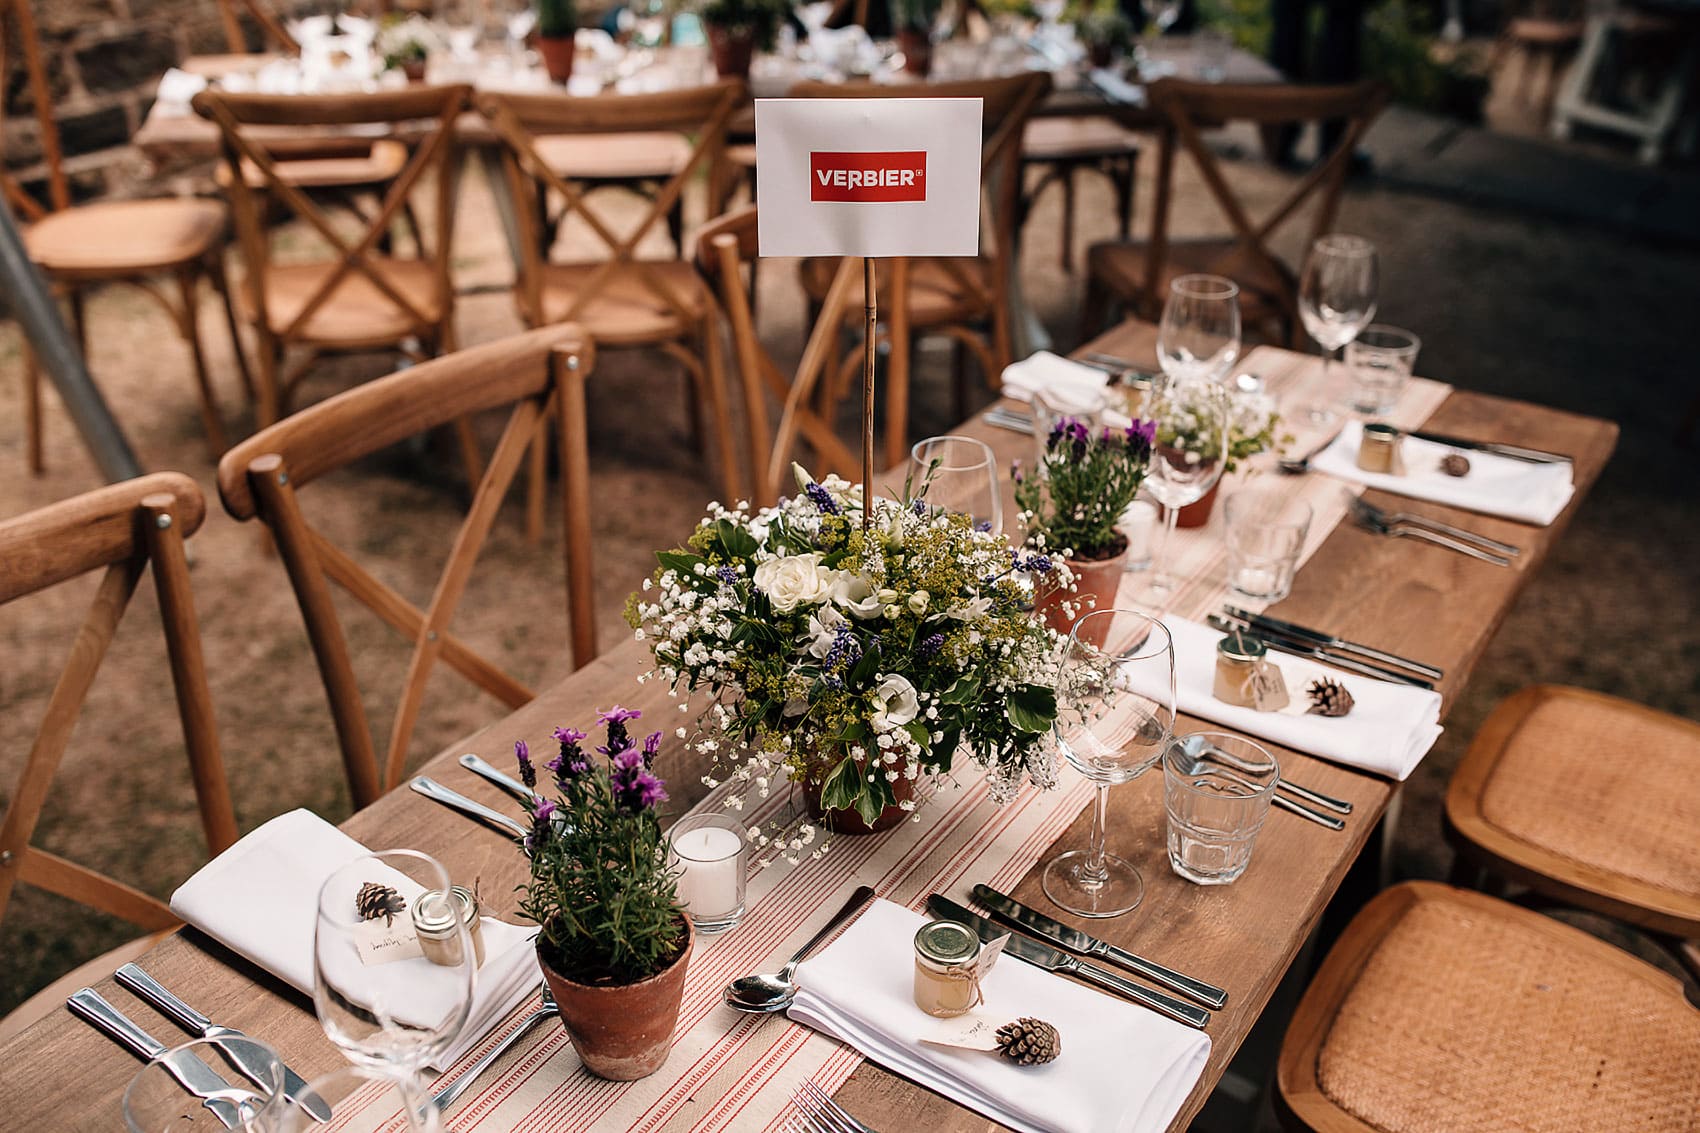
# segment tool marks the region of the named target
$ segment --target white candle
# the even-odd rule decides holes
[[[672,844],[683,870],[676,884],[679,901],[695,919],[712,923],[726,918],[742,905],[743,859],[744,840],[737,831],[717,826],[702,825],[674,834]]]
[[[1123,513],[1119,527],[1129,540],[1127,563],[1130,569],[1139,569],[1149,562],[1151,554],[1151,537],[1157,521],[1157,509],[1150,501],[1136,498]]]

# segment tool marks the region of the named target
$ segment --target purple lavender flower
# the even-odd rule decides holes
[[[558,784],[564,789],[568,781],[589,771],[590,763],[579,744],[587,734],[576,729],[557,727],[553,735],[560,744],[560,754],[544,765],[554,773]]]
[[[1014,568],[1023,572],[1043,574],[1051,572],[1054,568],[1054,562],[1049,556],[1041,554],[1028,555],[1024,557],[1017,553]]]
[[[1011,475],[1013,483],[1020,484],[1024,481],[1023,463],[1020,459],[1012,460],[1011,467]]]
[[[611,757],[631,749],[634,745],[625,725],[627,721],[641,717],[641,711],[625,709],[617,705],[614,708],[599,715],[598,722],[607,724],[607,744],[598,746],[597,750],[603,754]]]
[[[836,628],[834,640],[823,663],[827,670],[840,670],[856,664],[861,658],[863,650],[850,627],[846,624],[841,624]]]
[[[643,746],[643,759],[645,767],[650,767],[658,753],[660,743],[662,736],[662,732],[656,731],[646,737]]]
[[[911,506],[914,513],[917,517],[925,518],[927,512],[927,508],[924,500],[918,498],[912,501]]]
[[[617,705],[612,708],[598,714],[597,723],[611,725],[641,718],[641,710],[628,709]]]
[[[634,813],[650,808],[668,797],[661,780],[648,770],[643,755],[635,750],[628,749],[614,756],[610,780],[616,803]]]
[[[735,585],[739,578],[737,570],[733,567],[729,565],[723,565],[717,569],[717,575],[722,582],[727,585]]]
[[[825,515],[837,516],[841,514],[841,508],[828,491],[818,483],[812,482],[805,488],[805,492],[821,513]]]
[[[541,799],[537,803],[533,813],[534,822],[538,825],[544,825],[550,823],[558,809],[558,805],[554,800],[546,799]]]
[[[527,788],[535,788],[537,776],[535,768],[531,761],[528,746],[524,740],[516,740],[514,746],[515,754],[519,769],[521,780]]]
[[[930,657],[937,654],[941,650],[945,640],[944,634],[940,632],[935,632],[922,639],[918,647],[919,654],[924,657]]]

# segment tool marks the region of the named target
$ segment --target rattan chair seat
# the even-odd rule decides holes
[[[196,198],[98,202],[49,214],[27,229],[23,236],[30,258],[48,272],[57,275],[91,274],[106,277],[131,273],[144,274],[202,260],[223,237],[227,215],[221,204]]]

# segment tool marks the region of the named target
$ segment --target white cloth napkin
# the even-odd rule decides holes
[[[175,116],[183,116],[189,112],[189,105],[193,97],[208,86],[208,81],[204,76],[193,74],[172,66],[161,76],[155,91],[156,108],[155,112]]]
[[[1213,696],[1216,650],[1223,633],[1204,625],[1171,616],[1163,619],[1172,637],[1175,654],[1178,708],[1182,711],[1322,758],[1400,780],[1406,779],[1442,732],[1438,722],[1441,700],[1435,691],[1354,675],[1270,648],[1269,658],[1280,668],[1292,702],[1289,709],[1278,712],[1261,712],[1224,703]],[[1329,718],[1308,714],[1305,687],[1323,675],[1344,685],[1354,699],[1354,708],[1344,717]]]
[[[1046,351],[1039,351],[1025,359],[1007,366],[1002,375],[1003,392],[1006,397],[1029,402],[1035,392],[1043,392],[1047,399],[1060,408],[1077,408],[1084,412],[1102,408],[1107,402],[1108,375],[1104,372]]]
[[[927,918],[890,902],[878,899],[834,943],[799,966],[796,977],[801,989],[789,1013],[794,1019],[853,1046],[869,1058],[999,1122],[1029,1133],[1088,1133],[1165,1130],[1199,1078],[1212,1047],[1208,1036],[1128,1002],[1072,982],[1007,955],[982,983],[986,1001],[976,1012],[997,1025],[1025,1015],[1044,1019],[1059,1028],[1062,1054],[1054,1063],[1020,1068],[991,1053],[923,1044],[917,1039],[943,1022],[926,1015],[913,1003],[914,935]]]
[[[338,869],[368,852],[367,848],[308,810],[300,809],[280,815],[251,832],[188,879],[171,897],[171,908],[179,917],[310,997],[315,983],[313,954],[318,895],[323,882]],[[533,991],[540,979],[532,943],[535,930],[484,916],[481,929],[486,959],[478,972],[473,1002],[463,1033],[432,1065],[440,1071],[454,1062]],[[402,960],[385,967],[430,962]],[[401,883],[390,883],[407,895]]]
[[[1564,508],[1574,492],[1572,465],[1569,461],[1537,464],[1481,452],[1464,451],[1406,436],[1399,446],[1404,473],[1395,475],[1367,472],[1356,465],[1361,433],[1361,422],[1348,423],[1334,442],[1311,462],[1313,468],[1335,477],[1401,495],[1543,526],[1550,524]],[[1460,451],[1471,464],[1466,477],[1451,477],[1440,470],[1441,458]]]

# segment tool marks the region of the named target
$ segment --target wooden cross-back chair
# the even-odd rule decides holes
[[[275,50],[292,55],[300,54],[300,47],[264,0],[218,0],[220,19],[229,51],[233,54],[244,54],[249,52],[248,42],[241,18],[245,15],[258,27],[267,46]]]
[[[714,422],[725,496],[736,499],[741,480],[732,446],[722,358],[712,296],[687,261],[646,259],[638,254],[638,244],[668,216],[694,177],[717,172],[729,119],[745,100],[745,88],[739,80],[724,80],[711,85],[657,93],[580,98],[561,94],[485,93],[477,102],[503,144],[509,192],[516,203],[526,201],[538,185],[559,196],[564,205],[552,225],[577,217],[607,252],[605,258],[552,262],[531,209],[517,208],[521,255],[516,299],[523,319],[532,327],[570,320],[584,327],[601,348],[647,348],[660,350],[681,364],[690,383],[693,436],[701,442],[700,406],[706,402]],[[689,137],[691,154],[663,181],[634,226],[608,221],[586,196],[587,190],[557,169],[539,145],[549,137],[636,133]],[[532,456],[533,490],[540,491],[546,450],[541,442]]]
[[[159,934],[180,923],[163,901],[115,879],[32,844],[54,780],[68,750],[77,718],[142,574],[151,566],[186,749],[206,840],[213,855],[235,842],[237,830],[218,744],[183,542],[201,526],[206,504],[194,481],[179,473],[157,473],[91,492],[0,522],[0,606],[98,571],[103,573],[83,621],[70,641],[67,661],[47,702],[41,724],[0,823],[0,920],[19,884],[43,889]],[[19,1029],[64,1000],[50,989],[0,1023],[0,1033]],[[91,963],[89,970],[104,963],[108,973],[139,948],[135,945]],[[86,970],[78,969],[80,982],[92,982]]]
[[[237,299],[257,338],[260,426],[273,424],[289,410],[294,389],[323,354],[394,351],[416,361],[455,349],[449,258],[453,223],[452,124],[467,104],[470,87],[453,85],[380,92],[327,95],[264,95],[201,91],[192,102],[196,111],[219,126],[246,277]],[[386,188],[376,214],[357,222],[363,230],[353,239],[283,169],[267,146],[265,128],[296,127],[339,131],[380,126],[415,141],[412,155]],[[274,262],[265,220],[268,196],[283,202],[330,247],[322,260]],[[434,175],[435,216],[428,235],[407,258],[381,250],[426,174]],[[265,183],[258,189],[242,171],[258,171]],[[289,351],[300,347],[306,353],[287,366]]]
[[[189,349],[210,456],[215,461],[227,443],[223,423],[201,340],[197,296],[201,279],[206,278],[221,297],[243,386],[252,395],[252,386],[241,348],[222,263],[226,229],[226,211],[218,202],[193,199],[104,201],[73,206],[64,168],[51,91],[43,65],[30,0],[0,0],[0,90],[11,90],[6,68],[8,27],[14,28],[38,127],[45,171],[46,205],[34,198],[10,175],[0,169],[0,194],[22,224],[25,248],[56,293],[68,301],[82,352],[89,352],[84,290],[98,284],[123,283],[138,287],[161,304]],[[27,459],[32,474],[45,471],[40,374],[34,354],[26,346],[23,372]],[[167,280],[176,295],[166,292]]]
[[[595,359],[590,336],[567,323],[450,354],[349,390],[291,416],[234,447],[219,465],[220,493],[227,511],[238,520],[260,519],[271,532],[295,592],[326,690],[354,804],[362,808],[399,783],[427,681],[439,661],[513,709],[531,700],[533,692],[452,634],[450,624],[498,511],[534,433],[553,414],[563,457],[562,504],[573,666],[580,667],[596,655],[590,525],[585,387]],[[505,430],[480,480],[427,607],[422,610],[372,575],[306,522],[297,494],[318,478],[382,449],[470,414],[501,408],[510,410]],[[339,617],[330,595],[333,582],[412,642],[412,653],[381,766]]]
[[[879,262],[879,303],[883,337],[889,345],[887,378],[881,390],[885,408],[884,462],[891,467],[906,459],[912,335],[945,335],[958,344],[957,409],[966,415],[961,350],[972,352],[987,381],[995,383],[1011,359],[1010,292],[1013,278],[1022,137],[1030,114],[1051,89],[1050,75],[1038,71],[1002,78],[919,85],[830,84],[809,81],[791,88],[792,97],[963,97],[983,99],[982,187],[987,206],[981,228],[991,236],[992,249],[976,258],[896,257]],[[839,260],[834,257],[805,258],[800,270],[803,286],[813,305],[823,302],[838,274]],[[823,411],[840,396],[861,363],[860,347],[840,359],[821,384],[820,406]],[[862,284],[859,275],[846,304],[846,324],[862,319]]]
[[[1270,249],[1271,239],[1308,204],[1312,206],[1312,221],[1304,247],[1332,229],[1353,150],[1387,102],[1387,88],[1373,80],[1339,87],[1276,84],[1216,84],[1163,78],[1147,88],[1150,104],[1163,118],[1150,241],[1095,244],[1089,251],[1089,277],[1082,329],[1088,338],[1105,324],[1113,302],[1152,322],[1158,320],[1173,278],[1199,272],[1226,276],[1239,284],[1242,319],[1248,327],[1278,326],[1276,340],[1300,347],[1302,330],[1297,313],[1297,273]],[[1221,161],[1205,141],[1203,130],[1243,120],[1265,127],[1290,126],[1338,119],[1347,124],[1333,150],[1312,166],[1261,220],[1254,220],[1224,174]],[[1230,236],[1177,240],[1169,232],[1177,152],[1189,154],[1203,179],[1208,193],[1233,230]]]
[[[757,209],[753,205],[708,223],[698,235],[697,266],[705,278],[716,287],[730,326],[746,415],[747,459],[755,480],[753,499],[757,506],[771,506],[790,481],[789,471],[799,439],[806,442],[814,454],[810,472],[818,477],[834,472],[853,480],[860,477],[859,459],[837,435],[831,424],[810,408],[810,397],[836,358],[838,336],[851,294],[861,280],[861,260],[843,257],[806,342],[796,375],[788,381],[758,338],[745,272],[754,270],[757,246]],[[775,432],[768,409],[769,395],[783,406]]]

